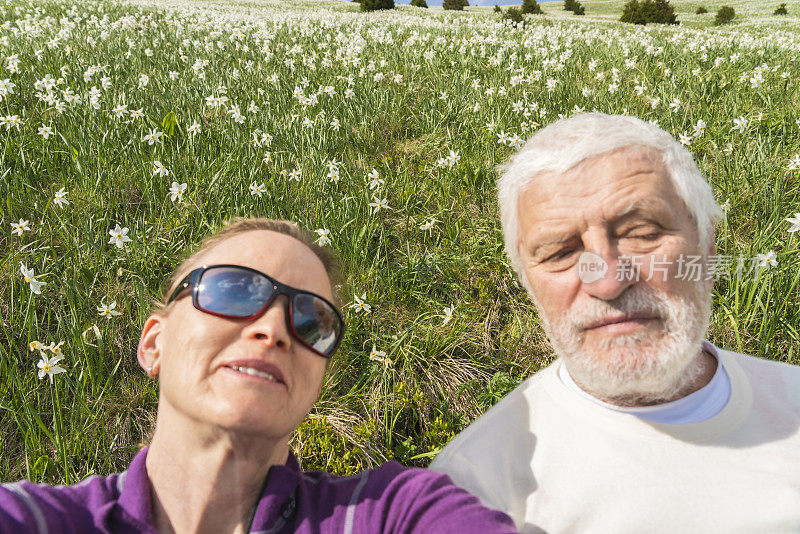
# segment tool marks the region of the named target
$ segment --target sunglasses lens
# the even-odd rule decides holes
[[[342,332],[342,325],[338,315],[328,302],[314,295],[305,293],[301,293],[294,296],[293,303],[293,326],[296,333],[304,342],[319,352],[327,356],[332,353]]]
[[[273,284],[263,276],[258,273],[234,267],[213,267],[205,271],[200,281],[198,292],[198,303],[202,309],[222,315],[233,317],[248,317],[257,313],[272,296],[275,290]]]

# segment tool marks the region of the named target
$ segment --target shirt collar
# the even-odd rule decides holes
[[[149,446],[146,446],[137,453],[127,470],[118,475],[117,483],[120,490],[116,511],[126,523],[132,523],[142,532],[155,532],[151,504],[151,488],[146,467],[146,458]],[[268,472],[265,485],[257,502],[256,513],[253,522],[253,529],[262,528],[275,523],[281,513],[285,511],[287,500],[291,499],[296,487],[301,482],[302,474],[298,460],[290,450],[286,464],[272,466]]]
[[[118,475],[122,480],[117,484],[122,486],[117,503],[117,511],[122,514],[126,522],[133,523],[144,532],[154,532],[154,527],[151,506],[151,493],[149,480],[146,467],[146,458],[149,446],[145,446],[137,453],[126,471]]]

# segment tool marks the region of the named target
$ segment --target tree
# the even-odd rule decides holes
[[[428,4],[427,6],[426,0],[411,0],[410,5],[413,6],[423,8],[428,8]]]
[[[585,10],[581,3],[579,1],[575,0],[574,5],[572,10],[575,15],[583,15],[585,14]]]
[[[699,6],[696,11],[696,13],[697,15],[704,14],[708,12],[706,8],[703,6]]]
[[[715,25],[720,25],[725,24],[731,21],[735,16],[735,11],[733,7],[727,6],[722,6],[717,12],[715,20]]]
[[[564,5],[564,10],[567,11],[573,11],[576,0],[565,0]]]
[[[788,11],[785,3],[781,3],[775,10],[773,13],[775,15],[787,15]]]
[[[496,13],[502,14],[503,13],[501,7],[500,9],[499,5],[495,4],[493,11]]]
[[[392,9],[395,7],[394,0],[361,0],[361,11],[372,11],[379,10]]]
[[[448,10],[463,10],[464,7],[469,6],[468,0],[443,0],[443,9]]]
[[[542,10],[540,6],[536,0],[523,0],[522,7],[522,13],[527,14],[543,14]]]
[[[524,25],[526,21],[524,16],[519,8],[513,7],[509,7],[503,15],[503,19],[510,20],[513,24],[518,25]]]
[[[648,23],[677,24],[676,16],[673,7],[668,0],[644,0],[640,2],[637,0],[629,0],[624,6],[622,15],[619,21],[644,25]]]

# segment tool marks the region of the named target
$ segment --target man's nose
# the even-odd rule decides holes
[[[635,258],[620,257],[616,246],[611,239],[603,238],[594,238],[591,243],[585,243],[585,249],[586,253],[582,256],[583,262],[579,261],[579,274],[582,290],[590,296],[607,301],[616,299],[632,285],[636,283],[640,276],[640,267]]]

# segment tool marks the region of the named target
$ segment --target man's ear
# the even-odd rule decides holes
[[[162,331],[165,318],[159,315],[150,315],[144,325],[140,337],[137,349],[137,359],[141,367],[150,375],[158,374],[158,369],[160,362],[160,352],[158,340],[159,336]]]

